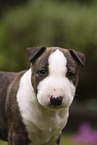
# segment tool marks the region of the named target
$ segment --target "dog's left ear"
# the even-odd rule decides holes
[[[45,46],[42,46],[38,47],[32,47],[26,48],[26,54],[29,61],[30,62],[34,61],[36,58],[37,58],[45,51],[46,47]]]
[[[85,55],[82,53],[76,51],[72,49],[69,49],[69,51],[70,53],[77,63],[78,63],[82,66],[84,67],[85,65]]]

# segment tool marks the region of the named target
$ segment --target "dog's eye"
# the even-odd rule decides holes
[[[39,71],[40,76],[41,75],[45,75],[46,71],[47,70],[43,69]]]
[[[70,71],[67,72],[67,78],[68,76],[71,80],[74,76],[74,73]]]

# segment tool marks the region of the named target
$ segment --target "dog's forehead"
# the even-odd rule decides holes
[[[48,60],[50,56],[51,55],[56,51],[58,50],[63,54],[67,61],[67,63],[70,67],[71,66],[75,64],[75,62],[72,57],[68,49],[57,47],[47,47],[45,51],[44,50],[44,54],[43,52],[41,56],[40,54],[40,57],[36,59],[36,62],[39,68],[40,65],[40,67],[44,65],[45,68],[45,64],[46,66],[48,64]]]
[[[67,61],[67,64],[69,64],[69,66],[72,65],[76,64],[76,63],[70,53],[68,49],[57,47],[47,47],[43,55],[42,57],[41,55],[42,60],[44,56],[44,59],[49,59],[49,56],[53,54],[55,51],[59,50],[59,52],[61,52],[63,54]]]
[[[67,58],[71,56],[69,50],[67,49],[62,48],[58,47],[47,47],[43,54],[42,54],[41,58],[44,58],[42,57],[47,58],[53,53],[57,50],[59,50],[62,54],[63,52],[63,55]]]
[[[70,69],[70,67],[74,69],[75,69],[75,68],[77,65],[76,61],[74,60],[70,53],[68,49],[57,47],[47,47],[46,52],[48,55],[49,53],[49,56],[57,50],[59,50],[59,52],[61,52],[64,56],[67,62],[67,67],[69,67]]]

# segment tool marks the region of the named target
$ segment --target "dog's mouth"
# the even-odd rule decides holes
[[[57,105],[53,105],[50,103],[49,102],[48,106],[44,106],[49,109],[56,109],[54,110],[58,109],[66,108],[70,107],[66,104]]]
[[[46,105],[46,108],[54,110],[65,108],[68,108],[66,106],[62,105],[58,106],[52,105],[49,103],[47,107]]]

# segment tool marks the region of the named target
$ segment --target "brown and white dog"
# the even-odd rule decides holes
[[[8,145],[59,145],[59,137],[63,128],[64,128],[67,122],[69,111],[69,107],[73,100],[78,82],[79,64],[84,66],[85,60],[85,56],[81,53],[74,50],[60,48],[58,47],[34,47],[30,48],[27,48],[27,56],[32,67],[27,71],[23,71],[18,73],[8,72],[0,72],[0,139],[8,141]]]

